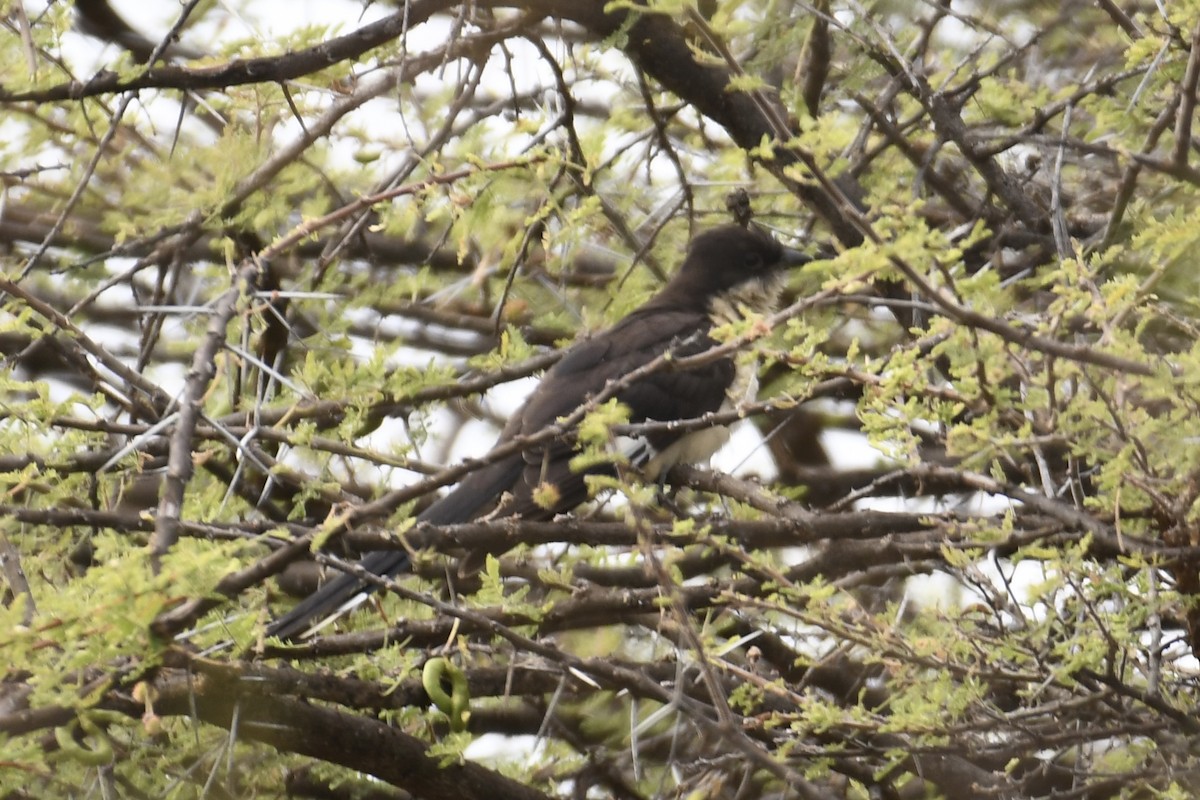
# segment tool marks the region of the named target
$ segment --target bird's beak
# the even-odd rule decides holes
[[[779,262],[780,266],[791,268],[804,265],[814,260],[813,257],[799,250],[784,246],[782,252]]]

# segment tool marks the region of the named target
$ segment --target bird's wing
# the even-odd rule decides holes
[[[598,395],[609,384],[650,363],[669,350],[676,359],[704,352],[715,344],[707,336],[710,323],[706,315],[699,312],[659,310],[655,313],[635,312],[608,331],[573,346],[546,375],[506,430],[506,434],[527,434],[538,431],[573,411],[589,397]],[[683,371],[669,365],[637,379],[618,391],[615,396],[630,408],[632,421],[667,420],[694,417],[719,408],[734,374],[732,359],[722,358]]]
[[[647,309],[631,314],[612,329],[575,345],[547,374],[521,410],[507,426],[502,439],[535,433],[576,410],[587,398],[598,395],[609,384],[646,365],[668,351],[677,359],[693,355],[714,346],[706,334],[710,324],[707,315],[697,311]],[[685,370],[665,366],[633,381],[616,392],[615,398],[629,407],[632,421],[689,419],[719,409],[735,373],[732,359],[723,358]],[[543,518],[572,508],[587,499],[585,476],[570,469],[569,462],[575,453],[573,440],[568,436],[525,451],[525,469],[504,511]],[[532,493],[540,484],[553,484],[559,499],[549,508],[542,508],[532,501]],[[647,438],[653,449],[660,450],[680,435],[663,432]]]

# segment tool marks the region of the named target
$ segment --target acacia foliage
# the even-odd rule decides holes
[[[0,784],[7,796],[404,797],[1190,797],[1197,787],[1196,718],[1198,429],[1196,88],[1200,77],[1200,3],[1101,3],[603,2],[328,4],[312,25],[253,27],[260,4],[163,4],[174,17],[125,21],[102,1],[6,7],[3,49],[2,384],[0,547],[6,581],[0,638]],[[617,319],[661,284],[693,231],[728,219],[731,188],[743,189],[756,219],[821,257],[791,278],[785,312],[724,333],[745,357],[763,358],[763,403],[741,410],[766,436],[771,463],[752,476],[676,469],[671,496],[620,480],[627,503],[600,503],[564,521],[411,528],[412,509],[460,476],[459,455],[480,455],[505,406],[497,389],[552,364],[554,344]],[[378,604],[297,647],[262,640],[263,621],[285,609],[311,551],[327,566],[384,545],[419,551],[415,573],[390,584]],[[437,657],[466,679],[471,701],[465,732],[430,706],[421,668]],[[598,407],[583,429],[593,457],[624,429],[618,408]],[[487,733],[538,738],[482,764],[468,746]],[[880,452],[866,465],[838,450],[857,436]],[[458,573],[463,552],[489,553],[480,572]]]

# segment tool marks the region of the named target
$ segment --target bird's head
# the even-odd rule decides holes
[[[770,292],[785,269],[807,263],[813,259],[798,250],[783,246],[768,233],[752,225],[746,228],[730,224],[703,232],[692,239],[683,263],[662,294],[687,302],[711,302],[718,299],[736,297],[745,293]]]

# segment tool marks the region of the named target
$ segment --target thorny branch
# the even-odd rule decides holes
[[[1195,679],[1186,664],[1200,643],[1200,547],[1195,524],[1195,316],[1186,264],[1191,250],[1199,19],[1108,2],[1011,9],[1013,24],[949,3],[916,8],[904,27],[859,3],[747,3],[739,16],[702,2],[682,15],[602,0],[402,3],[375,21],[338,20],[338,34],[265,47],[190,46],[192,16],[224,13],[193,2],[156,35],[94,0],[77,3],[81,31],[135,58],[80,75],[43,18],[13,17],[26,74],[6,76],[0,101],[21,131],[54,145],[1,166],[5,367],[2,558],[13,622],[0,645],[18,655],[0,687],[0,725],[35,781],[96,781],[112,796],[133,785],[140,745],[179,780],[241,796],[274,794],[289,754],[368,775],[421,797],[682,796],[729,797],[1102,797],[1195,790]],[[730,183],[744,187],[756,218],[820,257],[793,281],[783,311],[751,321],[699,356],[662,358],[615,383],[551,427],[488,454],[476,420],[503,421],[505,387],[553,364],[558,344],[607,324],[659,284],[690,233],[722,220]],[[639,376],[726,359],[764,359],[762,399],[693,420],[609,426],[611,436],[734,424],[758,438],[750,474],[682,467],[649,488],[622,470],[595,502],[568,519],[409,526],[410,510],[484,463],[562,437]],[[342,627],[295,645],[261,641],[261,620],[287,606],[275,586],[307,592],[322,571],[358,571],[356,553],[395,547],[414,554],[413,576],[371,580],[382,591]],[[470,687],[469,734],[531,734],[548,749],[515,780],[458,755],[420,677],[432,658],[450,659]],[[239,749],[206,779],[192,768],[235,743],[282,755],[279,770],[252,768]],[[51,779],[32,751],[75,765],[123,754]],[[166,718],[197,728],[194,737],[144,735]],[[841,457],[869,441],[888,453],[852,468]],[[951,583],[931,604],[920,593],[935,578]]]

